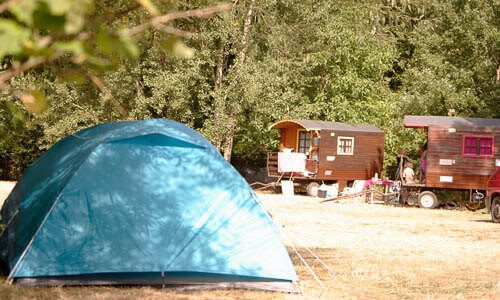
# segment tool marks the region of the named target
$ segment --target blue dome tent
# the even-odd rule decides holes
[[[107,123],[85,129],[63,139],[48,150],[27,169],[2,207],[1,213],[3,228],[0,238],[0,258],[10,271],[9,279],[20,285],[143,284],[175,285],[205,288],[216,287],[239,287],[298,292],[297,277],[289,256],[280,238],[278,230],[247,183],[207,140],[193,130],[178,122],[157,119],[153,120]]]

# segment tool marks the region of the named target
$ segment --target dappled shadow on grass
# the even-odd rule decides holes
[[[490,219],[491,220],[482,219],[479,219],[475,220],[469,220],[472,222],[486,223],[497,224],[494,222]]]

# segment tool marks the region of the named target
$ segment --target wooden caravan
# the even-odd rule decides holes
[[[425,180],[410,185],[420,187],[419,192],[430,189],[454,189],[469,190],[472,198],[482,198],[487,187],[488,180],[500,165],[500,119],[463,118],[457,117],[429,116],[404,116],[404,126],[408,128],[421,128],[425,130],[427,136],[426,159],[427,167],[425,173]],[[427,192],[428,200],[424,203],[418,203],[424,207],[429,206],[429,208],[437,206],[438,202],[434,194]]]
[[[492,220],[497,223],[500,223],[500,167],[497,167],[495,172],[488,181],[487,188],[487,198],[485,202],[486,207],[491,213]]]
[[[383,159],[384,135],[382,131],[373,125],[351,125],[337,122],[306,120],[284,120],[269,126],[280,131],[280,152],[268,152],[267,168],[269,177],[287,178],[293,177],[296,182],[309,183],[313,186],[317,186],[319,182],[331,183],[338,182],[341,190],[347,185],[347,181],[358,179],[370,179],[377,174],[381,175]],[[305,160],[301,165],[295,163],[301,160]],[[312,189],[308,188],[308,193]]]

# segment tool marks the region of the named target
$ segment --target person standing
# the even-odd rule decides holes
[[[405,179],[405,183],[408,184],[413,184],[414,182],[414,177],[415,175],[413,169],[413,165],[410,161],[405,164],[405,168],[403,172],[403,178]]]

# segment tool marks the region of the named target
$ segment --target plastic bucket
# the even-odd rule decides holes
[[[283,195],[292,196],[294,195],[294,186],[293,181],[287,180],[282,180],[281,183],[281,187],[282,193]]]
[[[326,190],[318,190],[318,197],[321,198],[326,198],[327,192]]]

